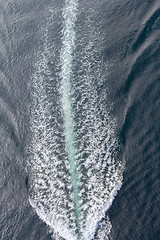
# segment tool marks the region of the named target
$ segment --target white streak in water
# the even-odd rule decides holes
[[[71,176],[71,181],[73,189],[74,201],[75,210],[77,222],[77,227],[79,227],[79,219],[80,215],[79,204],[79,200],[78,191],[79,193],[78,184],[77,164],[76,153],[77,155],[76,143],[74,133],[74,125],[72,105],[72,95],[71,84],[73,75],[72,71],[73,53],[75,46],[75,28],[74,30],[75,25],[77,10],[77,6],[78,2],[75,0],[67,0],[65,6],[63,14],[64,20],[62,45],[61,54],[60,59],[61,57],[61,90],[62,97],[61,99],[64,116],[64,132],[66,144],[66,150],[68,154],[70,172]]]
[[[96,27],[94,22],[84,20],[83,31],[76,29],[77,12],[78,0],[66,0],[63,12],[63,28],[62,47],[60,52],[60,90],[55,82],[59,79],[53,79],[48,63],[50,51],[48,42],[45,42],[44,52],[40,53],[36,66],[36,72],[33,77],[31,85],[31,94],[33,101],[31,105],[31,125],[32,139],[29,150],[30,152],[28,163],[30,178],[30,203],[36,210],[39,217],[53,229],[56,240],[63,238],[67,240],[89,240],[93,239],[99,223],[105,215],[122,184],[122,177],[123,167],[120,161],[116,161],[116,154],[118,142],[115,135],[116,121],[111,117],[106,108],[106,93],[99,95],[97,89],[102,91],[106,77],[106,71],[107,67],[99,55],[101,51],[101,35]],[[111,225],[107,217],[106,223],[104,220],[100,225],[96,239],[104,240],[110,231]],[[77,68],[76,73],[74,71],[74,62]],[[75,46],[80,46],[79,51]],[[53,57],[52,62],[57,61]]]

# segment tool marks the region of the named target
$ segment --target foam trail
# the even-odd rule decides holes
[[[78,191],[79,193],[78,184],[78,179],[77,168],[76,157],[77,151],[75,142],[74,125],[72,105],[72,96],[71,83],[73,75],[72,71],[73,53],[75,46],[75,28],[74,30],[75,25],[77,10],[77,6],[78,2],[75,0],[67,0],[66,3],[63,14],[64,19],[63,36],[61,54],[60,58],[61,58],[61,86],[60,90],[61,90],[62,97],[61,99],[64,116],[64,132],[66,144],[66,150],[68,154],[69,161],[69,165],[73,190],[74,200],[75,211],[77,220],[77,227],[79,227],[79,219],[80,215],[79,204],[79,200]]]
[[[103,60],[101,55],[103,42],[102,41],[102,35],[99,29],[100,21],[96,27],[95,20],[80,19],[80,23],[78,24],[78,0],[66,0],[63,10],[63,33],[61,49],[55,49],[56,55],[52,49],[53,39],[50,43],[47,37],[50,31],[46,30],[44,49],[39,52],[35,66],[35,73],[30,84],[31,98],[32,98],[30,123],[31,127],[31,141],[30,141],[28,162],[30,203],[35,209],[38,215],[44,222],[48,224],[53,231],[53,239],[80,240],[106,239],[109,234],[111,228],[111,224],[108,218],[101,222],[112,203],[122,183],[123,166],[119,157],[118,159],[118,141],[116,137],[116,119],[111,116],[109,111],[110,105],[106,99],[107,91],[105,91],[107,71],[108,66]],[[92,19],[97,19],[94,13],[88,12]],[[51,67],[51,62],[54,62],[54,67]],[[57,73],[53,74],[53,68]]]

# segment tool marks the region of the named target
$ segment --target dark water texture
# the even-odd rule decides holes
[[[110,1],[99,0],[91,3],[97,7],[97,12],[102,24],[101,28],[105,35],[105,41],[101,55],[109,64],[106,86],[108,90],[110,102],[113,102],[112,114],[118,119],[118,131],[122,145],[122,149],[125,160],[124,182],[109,211],[109,216],[112,223],[111,239],[116,240],[160,240],[160,217],[159,213],[160,205],[159,189],[160,185],[160,139],[159,134],[160,112],[160,69],[159,65],[160,53],[160,1],[137,1],[124,0]],[[51,240],[47,227],[38,217],[28,202],[26,163],[26,148],[29,140],[29,116],[30,118],[28,83],[34,71],[33,65],[36,60],[36,54],[44,43],[41,36],[42,30],[50,14],[49,9],[56,9],[55,17],[50,24],[51,39],[53,39],[55,47],[59,44],[61,37],[59,33],[62,10],[64,1],[37,0],[33,1],[10,0],[6,1],[0,0],[0,113],[0,154],[1,158],[0,165],[0,186],[1,190],[0,207],[1,222],[0,227],[0,239],[7,240]],[[85,7],[85,1],[80,1],[80,7]]]

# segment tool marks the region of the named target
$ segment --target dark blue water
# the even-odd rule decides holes
[[[74,57],[74,76],[73,84],[76,95],[73,105],[77,106],[79,100],[81,111],[77,110],[75,118],[80,119],[83,126],[85,117],[82,113],[83,107],[92,105],[89,101],[92,97],[82,103],[80,90],[85,93],[85,77],[86,67],[81,62],[85,60],[90,62],[89,68],[91,79],[91,96],[97,94],[94,104],[98,110],[98,103],[105,108],[96,111],[95,115],[101,119],[105,118],[104,111],[109,112],[109,117],[116,120],[115,135],[119,143],[118,150],[111,156],[124,163],[125,167],[123,174],[123,184],[106,215],[110,220],[112,227],[108,239],[117,240],[156,240],[160,239],[159,215],[160,201],[159,191],[160,175],[159,169],[160,149],[159,129],[160,115],[160,70],[159,66],[160,50],[160,1],[131,1],[127,0],[117,1],[83,1],[79,1],[77,21],[75,25],[77,39],[75,53],[78,58]],[[37,71],[37,66],[39,61],[38,56],[44,54],[50,74],[50,79],[58,79],[60,52],[62,45],[62,36],[63,22],[62,11],[66,1],[20,1],[11,0],[9,1],[0,1],[0,117],[0,153],[1,159],[0,186],[1,190],[0,207],[1,218],[0,229],[0,239],[5,240],[39,240],[52,239],[48,226],[39,218],[36,212],[29,203],[29,195],[31,182],[30,174],[26,172],[30,155],[28,147],[32,141],[31,121],[32,109],[32,98],[31,85],[33,77]],[[57,88],[59,81],[55,80],[52,85],[57,86],[46,93],[56,109],[58,109],[57,98]],[[57,112],[52,112],[52,116],[60,117]],[[46,72],[40,71],[47,80]],[[82,84],[79,89],[79,78]],[[82,70],[81,76],[77,73]],[[86,58],[83,56],[86,50]]]

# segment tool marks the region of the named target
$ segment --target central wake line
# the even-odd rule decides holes
[[[66,0],[65,7],[63,13],[64,20],[63,33],[63,37],[61,53],[60,57],[61,61],[61,85],[60,89],[62,98],[61,99],[62,107],[64,118],[64,131],[66,146],[66,150],[68,155],[70,172],[71,178],[71,183],[73,188],[74,204],[74,208],[75,208],[77,228],[79,228],[80,209],[79,202],[79,196],[78,177],[76,161],[76,157],[77,151],[75,141],[74,129],[74,125],[72,105],[72,93],[71,89],[72,73],[72,69],[73,53],[75,46],[75,32],[74,28],[76,19],[77,7],[78,2],[75,0]]]

